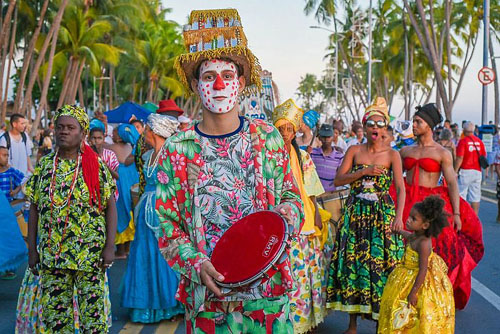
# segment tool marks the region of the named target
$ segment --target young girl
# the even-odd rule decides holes
[[[434,195],[426,198],[413,206],[405,227],[412,232],[398,231],[407,241],[406,251],[402,263],[395,268],[389,277],[382,296],[378,329],[378,333],[416,333],[420,334],[433,333],[454,333],[454,323],[455,309],[452,286],[447,274],[447,267],[442,258],[432,251],[432,237],[437,237],[443,228],[448,225],[447,214],[443,211],[444,201],[438,196]]]

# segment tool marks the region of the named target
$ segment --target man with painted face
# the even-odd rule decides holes
[[[210,260],[214,248],[221,237],[235,222],[252,213],[264,210],[274,210],[286,218],[294,234],[299,231],[303,220],[302,205],[293,178],[283,140],[275,127],[261,120],[250,119],[239,116],[238,95],[250,84],[261,86],[258,61],[247,47],[237,10],[205,10],[191,12],[190,24],[184,27],[184,39],[189,53],[179,56],[175,64],[180,78],[186,88],[199,96],[202,102],[202,120],[192,122],[188,128],[168,138],[158,162],[156,211],[160,221],[159,248],[171,267],[180,274],[178,298],[186,308],[186,332],[223,333],[247,333],[264,331],[268,333],[292,333],[293,327],[289,318],[289,293],[293,285],[288,257],[278,268],[278,272],[268,280],[255,286],[229,291],[223,290],[216,284],[225,280],[224,276],[217,272]],[[214,25],[225,34],[213,40]]]
[[[433,139],[433,129],[442,121],[442,117],[435,103],[430,103],[423,106],[418,106],[413,118],[413,133],[417,138],[417,144],[403,147],[400,152],[403,162],[403,166],[406,171],[406,201],[403,214],[403,220],[407,219],[414,204],[421,201],[431,195],[439,195],[445,202],[445,209],[449,215],[448,221],[449,226],[445,227],[442,232],[437,238],[433,238],[433,248],[436,253],[441,256],[448,266],[448,273],[454,289],[455,305],[458,309],[463,309],[468,301],[471,290],[471,273],[484,254],[484,246],[482,238],[482,226],[477,216],[468,203],[459,197],[459,191],[451,153]],[[438,185],[442,174],[446,185]]]

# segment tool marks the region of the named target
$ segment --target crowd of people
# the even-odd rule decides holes
[[[239,37],[211,45],[216,49],[201,49],[189,45],[191,30],[184,28],[188,52],[177,59],[176,68],[186,90],[198,96],[202,103],[201,119],[190,121],[172,99],[160,102],[159,109],[144,120],[133,118],[122,124],[109,125],[104,113],[96,113],[92,119],[82,107],[64,105],[33,144],[26,130],[28,119],[18,114],[11,115],[9,128],[0,138],[0,216],[16,219],[13,213],[29,204],[27,247],[18,244],[0,252],[2,279],[11,279],[28,254],[28,266],[20,289],[16,325],[17,332],[106,333],[112,323],[107,272],[116,260],[128,261],[121,282],[121,306],[127,308],[132,322],[153,323],[184,316],[187,333],[308,333],[319,325],[330,311],[348,312],[350,319],[346,333],[356,333],[358,317],[377,321],[378,333],[454,333],[455,309],[465,308],[471,294],[471,273],[484,255],[481,223],[478,217],[483,169],[490,163],[500,173],[500,150],[488,156],[472,122],[463,122],[461,134],[457,126],[444,119],[435,103],[418,106],[411,121],[391,120],[385,99],[379,96],[348,129],[341,120],[320,124],[320,115],[314,111],[305,112],[291,98],[276,107],[269,122],[241,116],[237,97],[250,85],[260,86],[258,62],[247,45],[241,27],[236,25]],[[282,216],[289,237],[271,275],[263,272],[254,282],[233,288],[224,287],[226,276],[212,264],[212,255],[223,235],[243,218],[262,211],[272,211]],[[193,11],[188,25],[192,29],[207,18],[214,18],[206,30],[228,27],[240,17],[235,10]],[[343,210],[335,213],[325,205],[325,196],[339,194]],[[228,258],[251,250],[235,248]],[[340,213],[340,220],[331,218]]]

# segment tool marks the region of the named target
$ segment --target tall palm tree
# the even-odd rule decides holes
[[[72,5],[66,10],[60,32],[60,47],[54,58],[54,70],[64,70],[65,74],[62,90],[58,104],[58,108],[64,103],[74,103],[80,80],[84,68],[87,64],[92,75],[99,76],[101,72],[101,64],[108,63],[117,66],[122,50],[114,46],[101,42],[106,34],[111,31],[112,27],[109,21],[98,16],[92,8],[89,9],[85,12],[84,8]]]

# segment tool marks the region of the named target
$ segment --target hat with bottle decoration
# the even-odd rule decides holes
[[[192,79],[198,79],[195,75],[203,61],[215,59],[228,59],[235,63],[239,69],[239,75],[245,77],[247,87],[254,85],[260,90],[262,86],[260,75],[261,68],[258,60],[247,46],[247,40],[242,27],[240,17],[236,9],[215,9],[211,10],[195,10],[191,12],[188,24],[184,26],[183,32],[184,40],[187,52],[176,57],[174,67],[176,68],[180,81],[184,85],[187,92],[192,92],[191,83]]]

